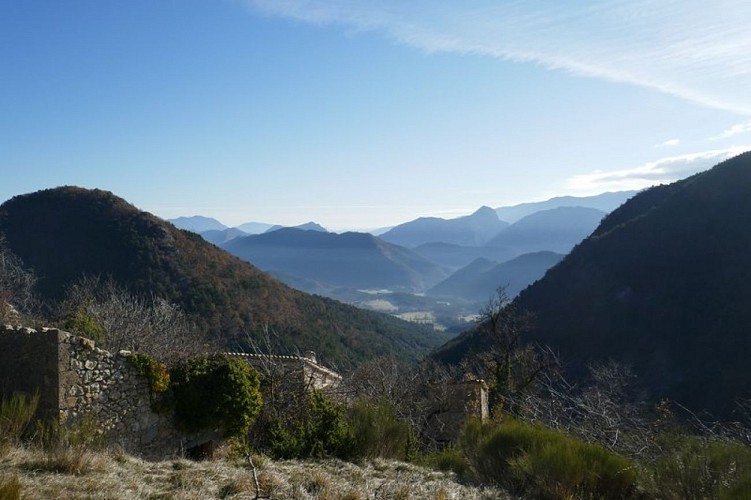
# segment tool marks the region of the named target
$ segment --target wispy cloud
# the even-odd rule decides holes
[[[637,190],[659,184],[672,182],[707,169],[724,160],[742,153],[751,149],[751,145],[746,146],[706,151],[663,158],[637,167],[610,171],[597,171],[590,174],[578,175],[569,179],[567,183],[568,190],[583,195],[594,194],[606,191],[629,190]]]
[[[657,145],[659,147],[673,147],[677,146],[681,143],[680,139],[674,138],[676,139],[671,139]]]
[[[531,62],[581,75],[648,87],[710,107],[751,115],[751,29],[751,4],[745,0],[661,0],[585,0],[574,2],[543,2],[527,0],[469,0],[461,2],[448,0],[245,0],[252,8],[270,15],[281,16],[309,23],[342,25],[357,30],[380,32],[394,40],[428,51],[479,54],[506,60]]]
[[[746,133],[751,133],[751,120],[743,123],[737,124],[732,126],[716,136],[713,137],[709,140],[718,140],[727,138]]]

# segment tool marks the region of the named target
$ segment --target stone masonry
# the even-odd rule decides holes
[[[128,452],[150,456],[166,456],[179,453],[216,437],[212,435],[186,435],[176,430],[171,414],[160,414],[152,410],[152,395],[148,381],[130,360],[131,353],[126,351],[113,354],[96,347],[94,341],[59,330],[44,328],[39,331],[29,328],[5,326],[0,328],[0,396],[6,397],[15,392],[40,393],[38,415],[43,418],[55,418],[62,422],[91,417],[110,443],[118,445]]]

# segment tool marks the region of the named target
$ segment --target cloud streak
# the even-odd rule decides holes
[[[751,145],[681,155],[663,158],[637,167],[610,171],[597,171],[590,174],[578,175],[569,179],[566,184],[569,190],[582,195],[594,194],[606,191],[637,190],[660,184],[669,183],[708,169],[722,161],[742,153],[751,149]]]
[[[341,25],[357,31],[369,31],[381,33],[398,42],[427,51],[482,55],[511,61],[530,62],[580,75],[647,87],[713,108],[751,115],[751,32],[751,4],[744,0],[661,0],[585,0],[573,2],[510,0],[501,2],[488,0],[412,0],[244,0],[256,11],[309,23]]]
[[[732,126],[716,136],[711,138],[710,140],[718,140],[727,138],[747,133],[751,133],[751,121],[746,122],[738,124]]]

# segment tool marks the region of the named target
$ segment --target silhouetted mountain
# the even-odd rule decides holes
[[[198,233],[211,230],[219,230],[219,231],[227,229],[225,225],[213,218],[195,215],[197,216],[183,217],[179,217],[167,220],[170,222],[176,227]]]
[[[578,243],[592,232],[606,214],[596,209],[579,207],[561,207],[553,209],[536,212],[522,219],[502,230],[489,242],[487,246],[499,246],[513,250],[519,255],[525,253],[544,251],[551,251],[563,254],[567,253]]]
[[[510,298],[514,297],[522,290],[542,277],[548,269],[555,265],[562,259],[563,255],[550,252],[537,252],[522,255],[506,262],[499,263],[480,258],[455,273],[428,291],[427,295],[447,297],[458,297],[470,301],[485,302],[495,294],[496,289],[500,286],[506,287],[506,292]]]
[[[437,242],[466,246],[482,246],[508,224],[500,220],[493,209],[486,207],[482,207],[471,215],[452,219],[445,219],[433,217],[420,218],[397,226],[382,234],[380,238],[388,242],[407,247],[413,248],[423,244]]]
[[[324,227],[314,222],[308,222],[291,228],[296,229],[307,231],[328,232]],[[289,228],[288,226],[274,225],[265,231],[265,233],[270,233],[282,229]]]
[[[229,228],[222,230],[209,230],[200,232],[200,234],[205,240],[218,246],[235,238],[248,235],[248,234],[236,228]]]
[[[631,366],[654,398],[670,397],[696,410],[705,408],[721,416],[727,416],[735,399],[751,397],[751,222],[751,153],[744,153],[707,171],[669,185],[653,188],[639,194],[605,218],[596,231],[534,285],[520,294],[514,304],[535,313],[537,322],[528,339],[549,344],[561,352],[575,376],[584,372],[587,363],[611,358]],[[441,351],[446,360],[482,347],[483,338],[468,333]]]
[[[495,210],[500,219],[512,223],[536,212],[562,207],[580,207],[593,208],[606,213],[610,212],[620,206],[627,200],[635,195],[638,191],[622,191],[620,192],[608,192],[593,196],[583,197],[565,196],[557,197],[541,202],[524,203],[512,206],[496,208]]]
[[[440,266],[456,271],[463,267],[480,258],[498,262],[506,261],[518,255],[516,251],[503,247],[472,247],[462,246],[445,243],[427,243],[412,249],[415,253]]]
[[[265,232],[269,229],[275,225],[271,224],[258,222],[248,222],[235,227],[239,230],[249,235],[256,234],[260,234]]]
[[[370,234],[350,232],[342,234],[327,233],[290,228],[286,228],[275,231],[236,239],[227,243],[223,248],[237,256],[269,272],[281,273],[338,287],[361,288],[392,288],[412,290],[421,290],[443,279],[446,275],[445,271],[407,249],[385,242]]]
[[[283,352],[314,350],[330,362],[349,363],[390,352],[403,356],[417,356],[439,340],[433,332],[388,316],[368,312],[328,299],[310,296],[287,287],[245,262],[210,244],[194,233],[180,230],[161,219],[139,210],[109,192],[71,187],[63,187],[15,197],[0,206],[0,229],[10,249],[35,271],[39,278],[38,290],[47,301],[62,298],[69,286],[84,274],[109,276],[135,293],[155,295],[176,303],[194,317],[200,328],[223,342],[226,347],[234,349],[248,337],[255,338],[267,327],[277,335],[277,348]]]

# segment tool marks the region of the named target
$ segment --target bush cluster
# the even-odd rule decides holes
[[[39,394],[37,393],[31,396],[21,393],[15,393],[8,398],[3,398],[0,402],[0,457],[4,455],[8,449],[15,445],[19,444],[24,433],[27,429],[37,409],[39,401]]]
[[[751,448],[736,442],[702,438],[696,436],[680,435],[668,435],[662,437],[661,442],[664,452],[651,467],[648,488],[663,498],[671,500],[710,498],[726,499],[743,498],[751,498]]]
[[[315,391],[300,401],[298,411],[286,416],[277,416],[272,422],[269,428],[269,439],[270,453],[276,458],[303,458],[344,457],[348,455],[353,441],[352,429],[347,420],[343,406],[329,399],[322,393]]]
[[[409,422],[398,420],[393,405],[387,401],[383,400],[370,401],[360,400],[353,405],[349,412],[349,421],[352,428],[353,440],[351,452],[356,458],[373,458],[377,457],[401,460],[410,460],[415,459],[418,451],[417,439]]]
[[[161,393],[167,391],[170,386],[170,376],[167,366],[146,354],[140,353],[136,353],[129,357],[130,360],[138,370],[140,374],[147,378],[152,392],[157,393]]]
[[[540,499],[577,498],[632,498],[636,493],[639,476],[635,465],[625,458],[615,454],[598,445],[584,442],[543,426],[527,424],[508,418],[500,424],[469,421],[460,440],[462,448],[475,475],[483,482],[500,485],[515,493]]]
[[[242,434],[247,431],[260,411],[262,403],[258,373],[244,361],[223,356],[206,356],[180,363],[171,373],[172,388],[176,422],[183,429],[190,432],[215,429],[223,431],[224,436],[234,436]]]

